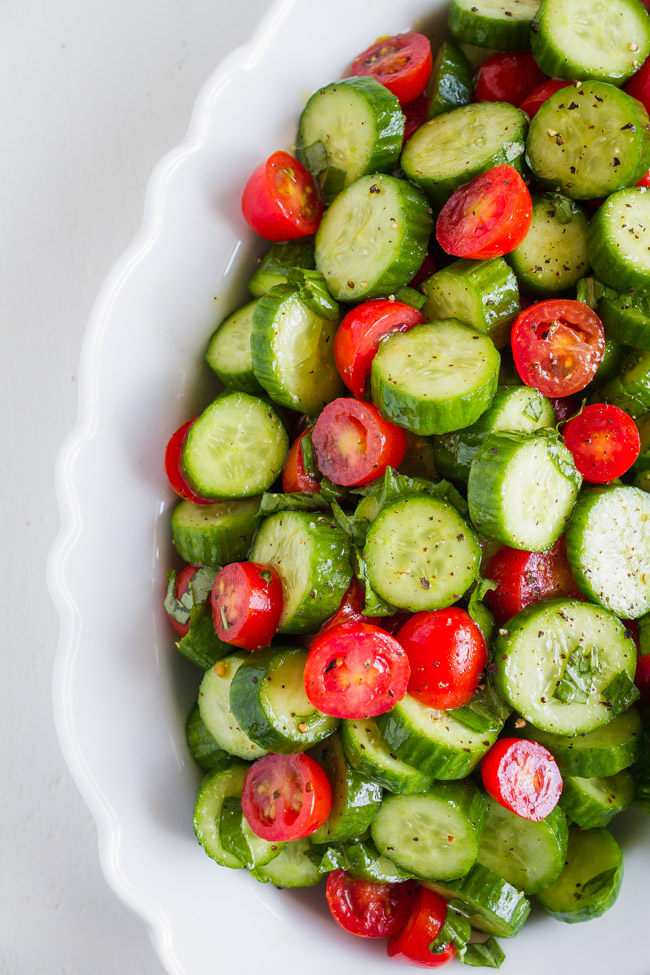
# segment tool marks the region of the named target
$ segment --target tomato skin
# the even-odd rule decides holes
[[[456,257],[475,259],[488,259],[503,256],[518,247],[528,232],[532,218],[532,202],[529,190],[518,172],[511,166],[504,164],[480,174],[454,192],[441,210],[436,223],[437,240],[444,251]]]
[[[178,601],[187,589],[191,579],[200,567],[195,565],[185,565],[181,571],[177,574],[175,585],[175,596]],[[182,624],[177,621],[168,613],[168,618],[172,626],[180,637],[184,637],[188,632],[190,627],[190,623]]]
[[[550,299],[532,305],[518,315],[512,327],[511,342],[515,366],[522,381],[548,397],[565,397],[582,391],[594,377],[604,353],[605,337],[602,323],[596,314],[584,303],[572,300]]]
[[[347,398],[338,398],[325,406],[313,428],[312,443],[319,470],[335,484],[345,486],[363,486],[382,476],[388,466],[396,468],[403,462],[407,448],[407,438],[404,430],[393,423],[384,419],[373,404]]]
[[[411,668],[411,676],[408,688],[409,693],[427,706],[440,710],[454,709],[468,703],[478,687],[479,678],[487,663],[487,649],[482,633],[469,614],[463,609],[451,607],[447,609],[420,612],[413,615],[397,633],[397,639],[406,652]]]
[[[259,759],[252,764],[246,776],[242,794],[242,811],[252,830],[263,839],[274,842],[302,839],[310,835],[322,826],[330,814],[332,802],[332,790],[327,774],[317,761],[304,753],[286,755],[273,753]]]
[[[634,682],[641,694],[641,696],[637,703],[640,708],[643,708],[650,704],[650,655],[643,656],[638,652]]]
[[[636,185],[643,187],[650,187],[650,169],[639,181]]]
[[[409,964],[432,968],[440,967],[450,961],[455,956],[456,951],[452,944],[447,945],[440,954],[433,954],[428,947],[437,937],[444,923],[447,912],[447,902],[438,894],[423,887],[419,887],[414,897],[410,915],[404,927],[389,938],[387,949],[388,956]]]
[[[617,406],[597,403],[585,407],[581,413],[568,421],[562,431],[566,445],[573,455],[575,465],[584,478],[591,483],[604,483],[618,478],[630,468],[640,454],[640,438],[638,428],[630,416]]]
[[[343,870],[337,869],[328,874],[326,889],[326,898],[333,917],[345,930],[359,937],[372,938],[388,937],[400,929],[407,921],[411,905],[417,886],[413,881],[391,884],[374,883],[353,878]]]
[[[623,89],[627,94],[640,101],[650,114],[650,57],[641,66],[637,72],[631,77],[623,87]]]
[[[498,51],[487,58],[478,66],[473,97],[473,101],[496,101],[507,102],[518,107],[524,99],[547,79],[534,59],[531,51]]]
[[[349,73],[354,76],[373,76],[398,98],[401,105],[407,105],[424,92],[430,77],[432,68],[432,54],[430,42],[424,35],[416,32],[411,32],[381,39],[357,56],[353,62]]]
[[[486,594],[486,600],[499,625],[504,623],[533,602],[554,596],[583,600],[584,598],[571,573],[566,551],[566,541],[563,535],[549,550],[541,552],[529,552],[502,546],[490,559],[486,568],[486,577],[496,582],[498,588]]]
[[[402,109],[406,121],[403,142],[403,146],[426,120],[427,122],[427,109],[428,107],[426,95],[422,94],[412,101],[404,105]]]
[[[376,626],[380,626],[388,632],[391,632],[386,625],[386,618],[371,617],[363,615],[364,603],[364,595],[358,580],[353,576],[350,586],[344,595],[338,610],[321,627],[318,633],[304,635],[300,640],[301,645],[309,649],[318,637],[333,627],[346,622],[356,622],[369,623]]]
[[[563,784],[559,769],[552,755],[539,744],[525,739],[503,738],[494,744],[481,763],[481,773],[483,784],[489,794],[504,807],[523,818],[532,821],[540,821],[552,812],[559,800]]]
[[[299,161],[285,151],[279,151],[274,153],[252,173],[246,185],[242,197],[242,213],[247,222],[255,232],[265,239],[276,242],[292,240],[313,234],[318,228],[324,209],[316,184],[312,176]]]
[[[328,628],[315,639],[309,652],[304,673],[306,695],[311,703],[325,714],[341,718],[360,719],[377,716],[390,710],[405,696],[410,676],[409,660],[400,643],[379,627],[366,622],[350,621]]]
[[[252,651],[269,644],[277,631],[283,607],[282,584],[279,574],[273,566],[252,562],[240,562],[227,565],[216,576],[211,595],[211,609],[215,630],[220,639],[236,647]]]
[[[420,285],[430,277],[438,270],[435,262],[431,255],[427,253],[419,269],[409,283],[409,287],[419,290]]]
[[[284,493],[292,493],[305,492],[320,493],[321,489],[320,482],[305,470],[302,448],[302,442],[305,436],[312,431],[311,427],[302,432],[294,441],[289,449],[282,474],[282,485]]]
[[[573,82],[560,79],[547,79],[527,94],[518,107],[527,114],[531,120],[536,114],[540,107],[557,91],[567,86],[571,86]]]
[[[215,503],[212,501],[204,498],[196,493],[185,478],[181,469],[181,453],[188,431],[197,418],[193,418],[177,429],[170,439],[166,447],[164,462],[164,468],[173,491],[180,497],[195,504],[201,504],[205,505]]]

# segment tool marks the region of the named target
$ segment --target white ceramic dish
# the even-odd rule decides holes
[[[395,33],[417,22],[433,36],[443,28],[443,4],[432,0],[329,0],[326,12],[307,0],[282,0],[274,6],[251,42],[228,57],[199,95],[187,139],[157,166],[149,185],[143,230],[108,278],[94,309],[83,348],[78,423],[61,451],[56,474],[63,526],[49,564],[50,589],[61,614],[62,630],[54,681],[54,702],[61,745],[72,772],[98,823],[102,867],[111,886],[148,924],[164,965],[171,974],[203,975],[214,970],[251,973],[260,962],[269,974],[308,969],[314,975],[354,969],[356,975],[397,971],[383,945],[346,936],[328,918],[322,890],[285,892],[259,885],[243,873],[218,868],[195,843],[191,822],[198,774],[187,753],[182,726],[198,687],[198,674],[175,654],[172,635],[160,607],[165,571],[171,559],[167,519],[173,502],[162,468],[163,448],[171,432],[206,402],[214,386],[201,363],[205,343],[216,321],[244,299],[243,286],[262,242],[252,240],[239,213],[239,197],[247,174],[274,149],[290,145],[305,94],[340,75],[346,64],[378,34]],[[650,867],[647,821],[632,812],[616,830],[627,852],[625,885],[617,906],[601,920],[575,928],[536,915],[516,941],[508,943],[504,973],[649,975],[643,931]]]

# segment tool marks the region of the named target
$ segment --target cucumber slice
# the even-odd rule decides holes
[[[556,598],[532,604],[508,621],[507,628],[499,631],[494,650],[496,688],[508,703],[536,728],[558,735],[580,735],[605,725],[612,715],[612,705],[607,698],[610,687],[616,678],[633,679],[636,661],[636,649],[619,620],[605,610],[586,602]]]
[[[216,399],[190,427],[181,454],[181,465],[187,480],[202,497],[218,499],[238,499],[260,494],[271,486],[281,471],[288,451],[288,438],[285,428],[275,410],[261,399],[242,392],[231,392]]]
[[[515,548],[530,551],[547,550],[563,533],[580,488],[582,479],[576,468],[571,454],[557,435],[550,431],[523,433],[502,430],[491,433],[478,451],[471,465],[468,483],[468,497],[470,516],[476,529],[485,536]]]
[[[618,376],[609,382],[615,384],[619,381],[622,389],[623,397],[628,399],[630,403],[635,409],[624,407],[631,416],[636,417],[650,411],[650,351],[640,350],[634,350],[627,355],[623,361]],[[610,383],[603,388],[603,392],[610,390]]]
[[[614,816],[631,805],[634,799],[635,788],[633,775],[626,769],[613,776],[588,778],[564,776],[560,805],[565,812],[577,826],[587,829],[607,826]]]
[[[186,739],[190,753],[198,765],[205,770],[222,769],[231,765],[233,760],[229,753],[220,748],[206,727],[201,717],[198,704],[195,704],[189,714],[186,724]]]
[[[635,422],[639,431],[640,445],[640,454],[630,470],[636,472],[641,472],[650,471],[650,413]],[[641,625],[639,628],[641,638]]]
[[[573,923],[590,920],[602,915],[615,903],[622,883],[623,873],[622,852],[612,835],[605,829],[592,829],[584,831],[572,827],[570,831],[566,864],[558,879],[546,890],[537,894],[537,900],[546,911],[558,920]]]
[[[195,834],[200,844],[208,855],[220,865],[235,869],[244,867],[244,863],[236,856],[223,847],[220,835],[220,819],[224,802],[231,797],[240,799],[248,766],[244,763],[235,761],[227,768],[214,771],[205,776],[200,786],[196,801],[193,820]]]
[[[294,268],[313,270],[315,266],[314,259],[314,242],[312,237],[274,244],[258,262],[258,267],[250,279],[247,286],[249,291],[254,298],[260,298],[278,284],[286,284],[288,272]]]
[[[257,302],[253,301],[234,312],[221,323],[210,339],[206,352],[206,362],[219,378],[226,389],[239,390],[255,395],[263,391],[253,372],[250,340],[252,329],[253,315]]]
[[[563,292],[575,286],[579,280],[589,273],[590,268],[587,251],[588,218],[581,207],[572,200],[557,193],[548,193],[533,197],[532,222],[524,241],[505,257],[515,274],[520,286],[529,293],[546,297]]]
[[[374,78],[363,76],[343,79],[318,90],[309,100],[300,117],[296,147],[298,158],[318,181],[326,203],[330,203],[339,192],[364,175],[391,172],[398,162],[403,140],[405,121],[398,99]]]
[[[323,217],[316,236],[315,263],[325,278],[330,292],[336,299],[351,302],[390,295],[410,281],[424,260],[433,223],[426,199],[407,181],[381,174],[361,178],[352,184],[336,198]]]
[[[270,842],[262,839],[255,834],[243,815],[240,797],[230,796],[223,801],[219,818],[219,839],[223,849],[241,861],[244,865],[250,869],[265,865],[277,857],[286,844],[279,842]]]
[[[323,876],[308,854],[312,851],[308,838],[287,843],[278,856],[265,866],[261,866],[251,871],[251,876],[263,883],[270,883],[278,887],[295,888],[312,887],[318,884]]]
[[[623,343],[638,349],[650,350],[650,297],[643,292],[619,293],[607,288],[596,309],[605,327],[607,340],[615,339],[620,355],[619,364],[623,357],[623,347],[618,343]],[[600,368],[595,378],[597,381],[607,377],[600,374]]]
[[[544,73],[551,77],[570,79],[595,79],[615,85],[621,85],[637,71],[650,53],[650,23],[641,3],[636,0],[544,0],[537,15],[531,36],[533,56]]]
[[[339,735],[335,733],[310,753],[326,771],[332,787],[332,808],[326,823],[310,836],[312,843],[319,844],[333,842],[359,836],[367,830],[381,804],[383,790],[379,784],[372,781],[348,765]]]
[[[641,104],[622,91],[598,81],[587,81],[557,91],[543,104],[530,123],[526,151],[527,162],[542,186],[579,200],[606,197],[614,192],[639,181],[650,166],[650,130],[647,112]]]
[[[343,720],[340,727],[341,740],[347,759],[351,766],[393,793],[413,794],[425,792],[431,786],[432,776],[419,769],[402,762],[389,748],[385,742],[374,719],[361,720]]]
[[[408,141],[402,153],[401,165],[408,178],[426,192],[434,207],[440,209],[455,189],[481,173],[496,166],[507,163],[521,171],[528,127],[527,116],[512,105],[502,102],[481,102],[469,104],[437,116],[421,126]]]
[[[574,578],[585,595],[624,619],[636,619],[650,610],[650,496],[636,487],[611,484],[585,489],[576,503],[567,531],[567,553]]]
[[[340,723],[338,719],[322,713],[313,706],[307,697],[304,684],[304,669],[308,652],[295,647],[273,646],[248,655],[233,677],[229,696],[230,708],[237,723],[247,736],[259,746],[275,753],[293,753],[303,751],[330,735]]]
[[[186,635],[176,643],[177,650],[194,664],[204,671],[213,666],[218,661],[233,652],[233,647],[220,640],[216,633],[209,608],[203,604],[192,608],[190,612],[190,627]]]
[[[519,294],[515,275],[503,258],[496,258],[492,260],[482,261],[459,259],[437,272],[424,282],[421,288],[427,299],[421,310],[426,322],[454,318],[489,336],[498,349],[508,344],[512,322],[520,311]]]
[[[230,687],[237,671],[250,655],[244,651],[238,651],[206,671],[200,686],[198,702],[201,719],[218,746],[234,756],[249,760],[257,759],[268,752],[251,740],[237,723],[230,707]]]
[[[568,845],[568,828],[565,813],[557,806],[544,820],[533,822],[516,815],[486,794],[487,818],[477,861],[526,895],[532,895],[548,887],[556,880],[563,868]]]
[[[478,790],[470,780],[462,782],[434,782],[426,793],[419,795],[386,797],[371,826],[372,837],[378,851],[415,876],[431,880],[451,880],[464,876],[476,862],[486,815],[485,804]]]
[[[476,863],[464,878],[442,884],[438,882],[424,882],[423,885],[446,898],[462,901],[467,909],[472,927],[498,937],[513,937],[520,931],[530,911],[530,903],[522,892],[481,864]]]
[[[371,586],[379,596],[393,606],[414,612],[444,608],[458,600],[475,580],[479,569],[481,554],[476,536],[452,504],[440,498],[424,494],[398,498],[385,506],[369,527],[363,552],[363,559]]]
[[[262,518],[259,512],[260,496],[247,499],[223,501],[208,505],[199,505],[183,500],[175,506],[171,519],[172,541],[179,555],[186,563],[217,567],[244,559]]]
[[[430,93],[428,104],[428,119],[433,118],[443,113],[471,102],[473,86],[472,69],[466,56],[460,48],[448,42],[443,42],[439,49],[432,69]]]
[[[602,360],[599,365],[593,380],[594,385],[605,381],[610,378],[613,374],[618,372],[624,358],[627,350],[625,346],[611,336],[609,327],[605,326],[605,347]]]
[[[372,400],[388,419],[420,435],[442,434],[465,427],[476,421],[491,403],[497,388],[500,357],[490,338],[453,319],[415,326],[407,332],[394,333],[383,340],[372,362],[371,373]]]
[[[526,729],[525,737],[538,742],[552,753],[563,776],[577,776],[582,778],[605,777],[613,776],[636,762],[640,756],[642,730],[641,719],[636,708],[630,708],[627,712],[615,718],[601,728],[574,737],[547,733],[529,725]]]
[[[343,848],[338,848],[337,852],[343,853],[345,860],[345,869],[356,879],[377,883],[391,883],[400,882],[410,878],[411,874],[403,870],[387,857],[380,854],[375,845],[371,839],[365,839],[345,844]]]
[[[527,49],[530,45],[529,38],[532,21],[538,11],[541,0],[451,0],[448,18],[448,27],[453,36],[464,42],[481,47],[493,48],[498,50]]]
[[[630,288],[650,288],[650,192],[644,187],[635,186],[614,193],[598,208],[589,228],[588,241],[589,258],[596,274],[605,284],[620,291]]]
[[[602,402],[611,403],[622,409],[634,418],[638,418],[647,413],[649,408],[646,403],[650,397],[643,392],[643,402],[629,392],[624,383],[629,377],[622,371],[633,362],[637,364],[637,357],[644,354],[640,352],[625,357],[620,366],[619,374],[611,377],[604,384],[593,396],[590,402]],[[650,360],[639,363],[646,372],[646,366],[650,366]]]
[[[314,633],[338,608],[352,577],[349,541],[341,530],[332,525],[331,519],[315,513],[295,511],[287,511],[273,514],[264,521],[255,538],[250,554],[250,560],[275,566],[280,573],[283,589],[283,610],[279,627],[279,633]]]

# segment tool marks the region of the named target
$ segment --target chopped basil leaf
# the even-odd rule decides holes
[[[218,567],[199,567],[190,580],[188,588],[191,592],[194,606],[205,604],[210,597],[216,576],[220,570]]]
[[[313,449],[311,431],[304,435],[301,442],[302,461],[305,472],[310,476],[316,479],[320,478],[320,472],[317,466]]]
[[[193,599],[191,591],[188,587],[179,600],[176,596],[176,585],[177,575],[175,570],[170,570],[167,574],[167,586],[165,598],[163,604],[165,610],[170,617],[181,626],[186,625],[190,620],[190,611],[193,605]]]
[[[290,268],[287,273],[287,283],[298,288],[300,301],[308,308],[321,318],[336,322],[340,318],[339,305],[329,294],[324,276],[318,271],[298,268]]]
[[[364,592],[364,606],[363,615],[376,617],[393,615],[397,612],[396,608],[383,600],[379,597],[372,587],[369,581],[365,562],[361,553],[357,547],[353,545],[352,550],[352,564],[354,573]]]
[[[640,693],[634,682],[626,672],[620,671],[616,676],[604,690],[602,694],[604,701],[609,705],[612,716],[615,717],[621,714],[625,711],[640,697]]]
[[[365,497],[369,496],[373,497],[381,508],[396,498],[418,493],[423,493],[441,497],[453,504],[462,515],[466,516],[468,509],[467,502],[452,484],[447,481],[443,480],[437,482],[427,478],[413,477],[398,473],[395,469],[388,467],[383,476],[365,487],[355,492]]]
[[[473,967],[486,967],[499,969],[505,959],[505,954],[497,941],[494,937],[490,937],[485,943],[473,943],[468,945],[462,960],[463,964]]]
[[[341,486],[334,484],[331,480],[324,476],[321,481],[321,496],[329,503],[336,501],[341,501],[347,497],[347,490]]]
[[[300,511],[304,510],[309,511],[326,510],[329,506],[326,500],[317,492],[298,492],[286,494],[266,492],[262,497],[259,510],[261,514],[269,514],[281,511]]]
[[[576,292],[576,300],[586,304],[594,311],[597,307],[598,303],[605,293],[605,286],[594,277],[587,277],[578,281]]]
[[[332,870],[338,869],[349,870],[349,862],[344,850],[339,847],[328,847],[323,855],[318,848],[310,848],[314,854],[313,860],[320,873],[326,873]]]
[[[448,905],[445,920],[436,938],[429,946],[429,950],[434,954],[440,954],[450,943],[455,947],[459,957],[462,961],[471,933],[471,925],[467,918],[451,907],[452,901]]]
[[[643,768],[636,772],[634,777],[635,783],[635,790],[634,805],[646,813],[650,815],[650,768]]]
[[[586,648],[578,645],[568,656],[562,676],[558,681],[552,697],[565,703],[586,703],[593,692],[593,678],[601,672],[600,655],[599,647],[593,646]]]
[[[512,711],[502,699],[493,687],[492,682],[488,679],[485,685],[477,690],[470,702],[466,705],[446,712],[466,727],[480,734],[487,733],[500,727]]]
[[[357,516],[356,513],[352,515],[347,515],[342,509],[336,500],[331,502],[332,513],[338,525],[341,529],[350,539],[354,545],[360,547],[364,544],[368,528],[370,523],[367,518]]]
[[[346,171],[340,168],[332,166],[329,166],[319,177],[319,182],[325,202],[329,204],[344,188],[346,177]]]
[[[528,402],[522,411],[522,414],[533,421],[537,421],[541,416],[543,408],[543,400],[540,396],[532,399]]]
[[[577,901],[596,894],[604,888],[608,886],[617,873],[617,868],[613,867],[596,875],[584,883],[581,888],[575,891],[573,895]]]
[[[300,153],[303,163],[313,176],[317,176],[328,168],[328,156],[326,148],[323,142],[319,140],[301,149]]]

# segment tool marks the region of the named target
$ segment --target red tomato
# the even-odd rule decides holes
[[[175,590],[175,596],[178,601],[187,589],[191,579],[199,568],[199,566],[193,565],[187,565],[176,575]],[[188,633],[190,625],[189,622],[185,624],[181,624],[168,613],[168,617],[171,624],[178,634],[183,637]]]
[[[549,550],[541,552],[528,552],[503,546],[489,560],[486,570],[486,577],[497,583],[498,588],[486,594],[486,600],[498,624],[504,623],[527,606],[541,599],[559,596],[575,599],[584,599],[571,573],[566,552],[566,541],[563,535]]]
[[[650,703],[650,655],[643,656],[639,653],[637,657],[637,663],[634,681],[641,694],[638,704],[642,709]]]
[[[604,353],[605,339],[603,326],[597,315],[585,304],[576,300],[550,299],[534,304],[519,314],[512,327],[511,342],[515,366],[523,382],[549,397],[564,397],[582,391],[594,377]]]
[[[329,403],[320,414],[313,431],[312,442],[318,468],[334,483],[343,486],[359,486],[367,484],[383,475],[388,466],[396,468],[403,462],[407,448],[407,438],[403,429],[383,418],[374,405],[347,398],[339,398]]]
[[[519,108],[527,114],[531,120],[540,108],[554,93],[562,88],[572,85],[573,82],[560,79],[547,79],[540,84],[530,92],[519,105]]]
[[[558,423],[566,421],[576,414],[580,410],[581,402],[578,396],[569,396],[567,397],[557,397],[551,398],[551,402],[556,415]]]
[[[446,917],[447,903],[440,895],[420,886],[413,899],[410,916],[402,929],[390,937],[387,947],[388,955],[403,962],[420,966],[433,968],[442,966],[451,960],[457,951],[450,943],[438,955],[429,951],[429,946],[439,934]]]
[[[423,34],[412,32],[382,38],[358,56],[352,63],[350,74],[354,76],[373,76],[398,98],[400,104],[405,105],[416,99],[426,88],[432,69],[432,55],[430,42]]]
[[[528,232],[532,217],[532,203],[529,191],[521,176],[511,165],[501,165],[481,174],[454,192],[444,206],[437,220],[436,229],[437,240],[445,252],[457,257],[473,259],[489,259],[505,255],[518,247]]]
[[[324,210],[314,179],[301,163],[285,151],[277,151],[256,169],[247,182],[242,198],[242,211],[245,219],[255,232],[265,239],[276,242],[296,239],[313,234],[317,229]]]
[[[496,101],[507,102],[518,107],[525,98],[547,79],[537,64],[530,51],[498,51],[482,61],[477,70],[473,99],[475,102],[484,101]]]
[[[562,431],[566,445],[573,455],[576,467],[586,480],[592,483],[604,483],[618,478],[630,468],[640,454],[640,440],[638,428],[630,416],[617,406],[598,403],[584,407],[581,413],[568,421]]]
[[[422,94],[412,101],[402,107],[403,113],[406,119],[403,143],[404,145],[423,123],[427,121],[428,107],[428,103],[426,95]]]
[[[180,463],[182,449],[187,434],[196,417],[181,426],[172,436],[167,445],[165,453],[164,466],[170,485],[176,494],[183,499],[193,503],[206,505],[214,502],[199,495],[194,491],[185,478],[181,470]]]
[[[329,628],[314,641],[308,655],[304,675],[306,693],[311,703],[323,713],[337,717],[362,720],[382,714],[392,709],[405,695],[410,675],[409,661],[400,643],[382,629],[368,622],[346,622]]]
[[[648,58],[634,75],[628,81],[623,88],[626,93],[640,101],[650,114],[650,58]]]
[[[644,187],[650,187],[650,169],[636,185]]]
[[[414,893],[418,887],[412,880],[401,883],[376,883],[355,879],[341,869],[330,871],[327,879],[326,892],[327,902],[333,917],[345,930],[360,937],[373,938],[387,937],[400,929],[407,921]]]
[[[359,305],[346,314],[340,324],[335,337],[334,354],[337,366],[344,383],[358,399],[365,399],[367,382],[370,375],[371,365],[381,339],[394,332],[404,332],[423,322],[423,316],[413,307],[404,303],[381,298],[369,300]]]
[[[409,286],[414,289],[419,289],[419,286],[436,272],[437,268],[435,263],[431,255],[427,253],[419,269],[411,280]]]
[[[379,626],[381,621],[382,629],[388,630],[385,624],[385,618],[368,617],[363,614],[364,604],[364,595],[358,580],[353,576],[351,584],[343,597],[340,605],[335,614],[322,625],[318,633],[305,635],[300,640],[301,645],[309,649],[316,639],[331,628],[345,622],[364,622]]]
[[[254,833],[269,842],[277,842],[301,839],[310,835],[322,826],[330,814],[332,802],[332,792],[329,780],[323,768],[310,756],[303,754],[277,754],[273,753],[254,762],[247,773],[242,794],[242,811]]]
[[[552,755],[538,743],[523,739],[506,738],[496,741],[481,763],[481,773],[484,786],[489,794],[505,808],[527,820],[540,821],[550,814],[559,800],[563,784],[559,769]]]
[[[211,595],[211,604],[214,627],[220,639],[234,646],[251,651],[268,645],[276,633],[283,608],[282,585],[279,574],[273,566],[252,562],[240,562],[227,565],[216,576]]]
[[[321,487],[320,482],[305,470],[302,447],[302,439],[313,429],[310,427],[298,436],[289,449],[282,474],[282,485],[284,493],[309,492],[320,493]]]
[[[479,686],[479,677],[487,663],[487,649],[482,633],[469,614],[463,609],[451,607],[447,609],[419,612],[412,616],[397,633],[397,639],[406,652],[411,668],[411,676],[408,687],[408,692],[427,706],[440,710],[454,709],[468,703]]]

